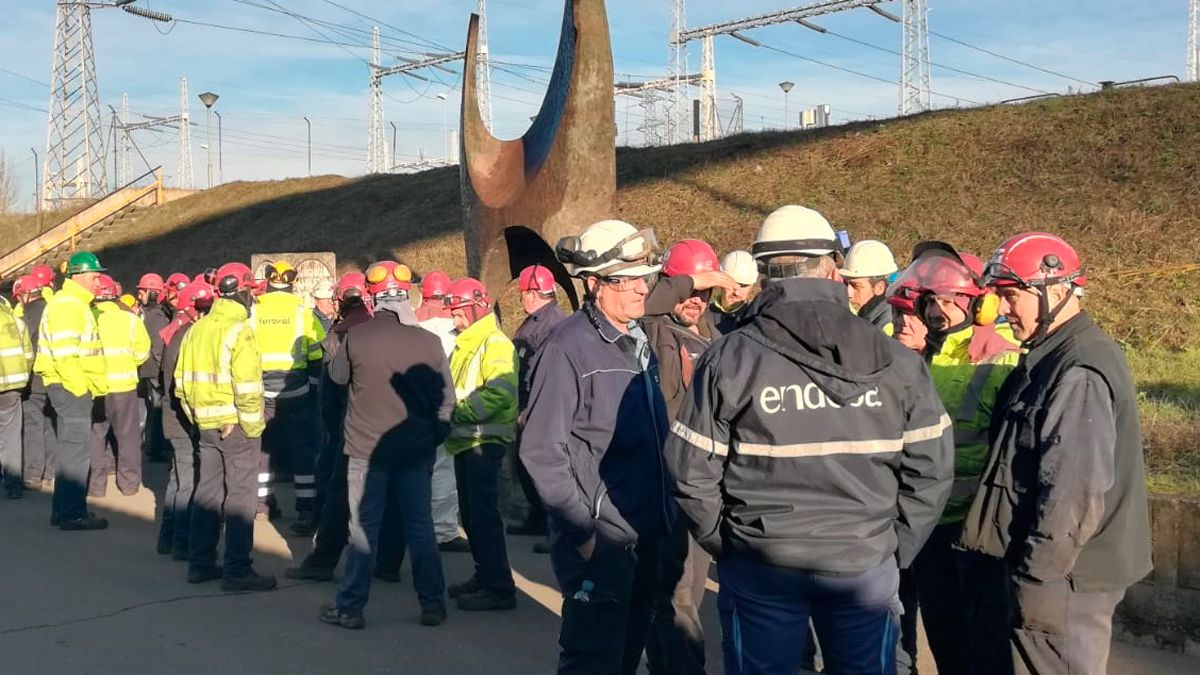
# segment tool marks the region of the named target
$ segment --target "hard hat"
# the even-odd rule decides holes
[[[983,282],[989,286],[1043,287],[1059,283],[1068,283],[1078,287],[1086,286],[1086,280],[1079,255],[1066,241],[1052,234],[1037,232],[1031,232],[1018,235],[1003,243],[996,251],[984,269]]]
[[[467,277],[455,281],[452,286],[451,292],[447,297],[446,304],[451,309],[461,309],[469,306],[476,305],[485,307],[490,306],[491,300],[487,293],[485,286],[480,281],[473,278]]]
[[[983,295],[985,291],[980,285],[977,277],[952,247],[942,242],[931,241],[920,243],[914,248],[912,262],[906,270],[893,282],[892,286],[898,288],[902,286],[915,288],[917,293],[931,293],[941,295],[955,294],[971,298]]]
[[[49,286],[53,283],[55,276],[53,269],[48,265],[44,264],[40,264],[33,267],[30,272],[30,276],[37,280],[39,287]]]
[[[840,249],[836,233],[827,220],[817,211],[802,206],[788,205],[779,208],[767,216],[752,247],[752,255],[757,261],[777,256],[806,256],[813,257],[833,254]]]
[[[757,265],[753,257],[748,251],[736,250],[725,255],[721,262],[720,268],[738,284],[742,286],[748,286],[757,282],[759,275]]]
[[[217,287],[217,293],[222,297],[230,296],[244,289],[252,289],[256,287],[252,272],[248,266],[239,262],[231,262],[223,265],[216,271]],[[172,285],[168,278],[168,286]]]
[[[915,303],[920,291],[914,278],[905,277],[902,273],[888,288],[886,294],[886,302],[906,313],[912,314],[916,313]]]
[[[28,274],[17,278],[14,282],[12,288],[12,296],[15,300],[22,294],[28,291],[31,278]]]
[[[334,296],[334,291],[332,282],[328,280],[321,280],[316,285],[312,293],[313,298],[318,299],[332,299]]]
[[[162,277],[156,273],[145,273],[140,279],[137,286],[137,290],[160,291],[164,290],[165,283]]]
[[[288,287],[295,283],[298,274],[294,267],[286,261],[277,261],[268,264],[266,268],[266,278],[270,286],[275,287]]]
[[[164,283],[169,292],[177,292],[193,281],[187,275],[180,272],[174,272],[169,275]]]
[[[84,273],[103,272],[106,270],[100,263],[98,259],[94,253],[87,251],[79,251],[70,256],[66,264],[64,274],[68,276]]]
[[[120,295],[119,301],[122,305],[131,310],[136,308],[137,304],[137,299],[132,295],[128,294]]]
[[[652,229],[637,230],[633,225],[619,220],[603,220],[588,226],[578,237],[570,236],[560,239],[556,247],[556,255],[560,262],[572,265],[572,275],[578,277],[590,275],[601,276],[642,277],[659,272],[662,267],[653,261],[658,246]]]
[[[114,279],[110,276],[106,274],[101,274],[95,296],[97,300],[107,301],[116,300],[119,296],[118,288]]]
[[[411,288],[412,278],[412,271],[408,266],[394,261],[381,261],[372,264],[368,269],[365,275],[368,293],[373,296],[398,295],[402,292],[406,295]]]
[[[187,312],[191,314],[196,310],[204,311],[211,306],[214,298],[214,289],[206,282],[202,281],[190,283],[180,291],[177,303],[177,309]]]
[[[682,276],[717,270],[719,266],[717,255],[710,245],[699,239],[683,239],[672,245],[666,252],[662,262],[662,272],[668,277]]]
[[[420,282],[423,299],[441,299],[450,294],[452,283],[451,279],[445,272],[438,270],[434,270],[427,273],[422,277]]]
[[[548,295],[553,293],[555,288],[555,279],[550,269],[543,265],[535,264],[522,269],[519,275],[519,288],[520,292],[534,291]]]
[[[366,284],[366,278],[363,273],[355,272],[344,274],[338,281],[336,295],[339,299],[344,300],[351,298],[361,298],[365,297],[367,293]]]
[[[843,278],[850,279],[880,277],[887,277],[898,270],[893,254],[889,248],[881,242],[874,240],[864,240],[856,243],[850,248],[846,256],[841,272]]]
[[[979,257],[972,254],[960,251],[959,256],[964,264],[969,268],[976,278],[982,281],[985,265],[983,261]]]
[[[203,272],[197,274],[191,279],[191,283],[201,282],[205,282],[205,276]]]
[[[269,284],[267,280],[263,279],[263,280],[255,282],[253,286],[253,293],[255,297],[261,296],[266,293],[269,289]]]

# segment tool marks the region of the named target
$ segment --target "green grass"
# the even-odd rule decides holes
[[[1145,442],[1148,487],[1155,493],[1200,495],[1200,350],[1172,352],[1129,349],[1126,354],[1138,388],[1139,409]]]

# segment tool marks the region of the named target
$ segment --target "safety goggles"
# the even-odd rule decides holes
[[[382,283],[388,280],[389,276],[396,281],[402,283],[411,283],[412,274],[408,267],[404,265],[394,265],[389,271],[389,266],[381,265],[374,265],[367,271],[366,278],[369,283],[374,284]]]
[[[640,276],[616,276],[600,277],[600,282],[621,291],[626,291],[634,289],[639,281],[644,282],[648,292],[654,288],[660,276],[658,272]]]
[[[655,264],[659,247],[653,229],[644,229],[627,236],[610,249],[603,252],[583,249],[581,239],[576,236],[570,236],[560,239],[555,250],[557,259],[561,262],[583,268],[594,268],[614,261],[627,264],[614,266],[613,271],[643,264]],[[624,247],[631,243],[637,243],[637,249],[626,252]]]

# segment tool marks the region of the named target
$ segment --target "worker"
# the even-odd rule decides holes
[[[152,460],[169,458],[173,452],[162,435],[163,389],[160,380],[161,362],[164,346],[160,337],[161,332],[171,320],[173,311],[167,303],[166,284],[161,276],[151,272],[142,275],[137,284],[137,297],[142,309],[142,317],[151,342],[150,357],[139,368],[139,392],[145,407],[144,445],[146,456]]]
[[[49,265],[43,264],[39,264],[32,267],[30,271],[30,276],[37,280],[40,289],[40,293],[44,299],[48,301],[54,295],[55,289],[56,275],[53,269]]]
[[[188,418],[179,401],[178,386],[173,377],[183,339],[193,323],[206,313],[214,301],[214,289],[205,282],[192,282],[178,293],[175,318],[159,332],[164,346],[160,368],[160,376],[164,386],[162,433],[173,449],[171,466],[164,494],[157,547],[158,553],[179,561],[188,561],[191,509],[197,477],[196,464],[198,431]]]
[[[313,311],[304,305],[302,298],[292,292],[297,276],[296,270],[284,260],[267,265],[267,280],[270,290],[261,296],[251,311],[252,323],[262,358],[266,406],[267,429],[263,441],[266,453],[278,462],[286,452],[293,472],[297,519],[289,527],[296,536],[311,536],[317,525],[314,503],[316,492],[314,468],[318,430],[315,396],[310,394],[319,381],[323,356],[320,344],[325,337],[325,332]]]
[[[334,300],[334,291],[333,284],[327,280],[320,280],[312,291],[314,302],[313,312],[325,333],[329,331],[337,316]]]
[[[141,305],[138,302],[136,297],[131,294],[125,293],[118,298],[118,303],[126,310],[132,313],[140,319],[143,318],[143,313]]]
[[[260,357],[248,311],[253,304],[253,278],[246,266],[234,263],[223,266],[217,272],[217,297],[209,313],[195,322],[182,339],[173,375],[176,395],[185,414],[198,431],[198,471],[189,534],[188,583],[200,583],[221,578],[223,590],[269,590],[276,587],[275,577],[254,572],[251,557],[255,512],[255,480],[259,459],[259,446],[265,426],[263,378]],[[216,565],[216,550],[223,520],[225,532],[224,567]]]
[[[18,499],[23,496],[24,480],[22,461],[22,394],[29,382],[34,355],[32,344],[26,325],[23,320],[14,314],[12,306],[0,297],[0,472],[6,495],[10,499]]]
[[[829,673],[895,673],[899,568],[909,567],[938,519],[951,485],[953,447],[949,421],[923,361],[850,312],[835,260],[839,246],[833,227],[817,212],[800,206],[784,206],[766,217],[752,251],[765,273],[765,285],[746,324],[713,346],[700,360],[664,452],[679,504],[697,541],[717,559],[720,582],[719,606],[724,634],[739,636],[724,642],[725,673],[796,673],[801,665],[811,615]]]
[[[998,658],[1006,660],[1007,636],[994,625],[979,625],[968,608],[990,599],[1002,602],[1007,580],[1001,563],[976,554],[969,554],[957,549],[966,512],[977,490],[987,451],[987,431],[998,391],[1018,360],[1018,349],[995,333],[994,325],[998,300],[980,285],[980,278],[973,270],[970,254],[960,254],[948,244],[933,241],[919,243],[913,251],[912,264],[891,284],[897,289],[904,287],[915,293],[914,313],[928,329],[924,352],[939,396],[952,419],[955,445],[955,476],[951,493],[939,522],[917,558],[913,569],[921,616],[938,672],[957,673],[975,672]],[[969,584],[964,574],[969,568],[976,583]]]
[[[350,551],[347,556],[346,571],[333,604],[321,610],[321,621],[353,629],[364,627],[363,610],[368,599],[375,555],[380,549],[380,532],[386,504],[391,500],[403,516],[404,539],[412,554],[413,581],[421,608],[420,621],[425,626],[439,626],[446,618],[444,574],[435,541],[431,511],[431,476],[436,447],[446,439],[455,405],[455,391],[447,360],[437,337],[419,327],[407,294],[413,276],[410,269],[392,260],[373,264],[367,271],[368,290],[375,300],[375,316],[350,330],[328,370],[331,381],[350,387],[345,426],[345,453],[348,457]]]
[[[736,250],[725,255],[721,260],[720,269],[736,283],[736,288],[729,290],[719,288],[714,291],[710,305],[713,311],[714,324],[719,334],[726,334],[735,329],[742,319],[758,285],[759,275],[756,262],[748,251]]]
[[[45,384],[41,376],[33,371],[22,398],[23,421],[22,425],[24,486],[29,489],[37,489],[51,484],[56,471],[55,448],[57,443],[54,412],[47,395]],[[21,317],[25,325],[35,356],[38,350],[40,322],[47,302],[42,294],[44,287],[39,279],[30,274],[19,278],[21,291],[18,297],[22,308]]]
[[[614,219],[590,224],[579,236],[562,238],[555,252],[585,291],[583,307],[557,325],[535,358],[520,455],[546,507],[551,535],[551,558],[563,600],[558,673],[635,673],[639,667],[649,627],[653,589],[658,575],[658,552],[675,519],[661,456],[662,442],[669,426],[662,394],[656,384],[658,364],[640,321],[661,266],[652,263],[656,247],[654,233]],[[690,290],[693,280],[682,283]]]
[[[150,358],[151,341],[144,323],[117,303],[117,286],[109,275],[101,275],[95,302],[96,323],[105,366],[105,394],[93,416],[91,447],[92,472],[89,493],[100,497],[106,492],[107,472],[102,469],[113,465],[108,452],[108,437],[111,430],[116,452],[116,484],[121,493],[127,496],[135,495],[141,486],[142,468],[142,436],[140,426],[140,401],[137,394],[139,367]]]
[[[471,549],[461,525],[457,484],[453,459],[448,455],[444,445],[438,447],[433,473],[432,505],[435,533],[440,551],[456,553],[469,553]],[[420,285],[422,301],[416,312],[420,326],[438,336],[448,359],[454,352],[456,338],[455,325],[450,310],[445,301],[450,294],[452,282],[447,274],[439,270],[432,270],[421,276]]]
[[[1108,659],[1113,612],[1128,588],[1151,572],[1151,540],[1136,390],[1120,347],[1097,326],[1080,304],[1087,281],[1079,255],[1066,241],[1052,234],[1031,232],[1014,236],[999,247],[985,268],[984,283],[995,289],[1004,315],[1027,351],[997,396],[990,427],[990,450],[979,491],[967,514],[961,543],[965,548],[1005,562],[1013,607],[984,617],[995,626],[1008,626],[1013,672],[1035,674],[1079,672],[1104,673]]]
[[[851,309],[858,315],[882,330],[887,337],[894,333],[893,312],[886,300],[886,292],[889,285],[889,277],[899,271],[893,253],[884,243],[874,240],[861,240],[850,247],[840,273],[848,292]]]
[[[546,265],[535,264],[523,268],[518,276],[518,286],[522,304],[526,317],[514,335],[513,340],[519,361],[519,375],[518,402],[521,420],[528,404],[530,366],[552,328],[566,316],[557,304],[554,275]],[[514,468],[529,508],[524,522],[508,526],[507,533],[511,535],[528,535],[542,538],[534,546],[534,552],[548,555],[549,547],[545,539],[548,534],[545,511],[531,478],[518,457],[515,457]],[[520,425],[519,421],[517,447],[519,448]]]
[[[193,281],[188,275],[181,272],[174,272],[169,275],[164,283],[164,294],[168,300],[174,297],[185,287]]]
[[[105,367],[95,319],[90,304],[99,288],[99,277],[106,270],[92,252],[78,251],[71,256],[65,266],[62,288],[48,300],[39,325],[38,347],[33,371],[42,378],[57,419],[57,469],[52,504],[51,525],[66,531],[106,529],[108,521],[87,511],[86,497],[90,465],[89,444],[93,397],[103,395],[105,384]]]
[[[925,355],[928,328],[918,315],[915,306],[916,294],[916,288],[910,278],[899,284],[891,284],[888,289],[887,302],[893,309],[894,338],[904,347],[921,355]]]

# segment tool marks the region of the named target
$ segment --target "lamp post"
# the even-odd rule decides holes
[[[214,110],[213,113],[217,118],[218,122],[218,184],[223,184],[223,152],[222,129],[222,117],[219,112]]]
[[[211,92],[204,92],[198,96],[206,108],[206,134],[207,156],[207,176],[208,188],[213,187],[213,178],[211,148],[211,122],[212,108],[219,98],[218,94]]]
[[[311,122],[305,115],[303,118],[306,124],[307,132],[307,152],[308,174],[311,178],[312,172],[311,138]]]
[[[435,96],[443,102],[443,122],[442,133],[445,150],[445,155],[447,158],[450,156],[448,123],[448,97],[447,93],[440,93]]]
[[[784,129],[789,128],[788,97],[789,92],[793,89],[794,83],[790,81],[784,81],[779,83],[779,87],[782,89],[784,96]]]

